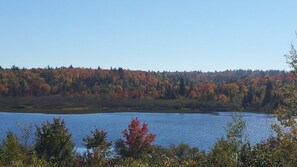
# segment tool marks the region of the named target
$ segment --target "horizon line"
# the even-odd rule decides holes
[[[292,70],[278,69],[241,69],[243,68],[235,69],[216,70],[210,70],[206,71],[200,70],[147,70],[137,69],[133,69],[118,67],[112,67],[112,65],[109,69],[107,68],[101,68],[99,65],[97,68],[91,67],[75,66],[69,65],[68,67],[66,66],[62,66],[58,67],[58,66],[55,67],[47,65],[46,67],[24,67],[19,67],[15,65],[13,65],[10,67],[4,67],[0,65],[0,69],[10,69],[17,68],[22,70],[24,69],[28,70],[39,69],[60,69],[64,68],[69,69],[73,68],[74,69],[85,69],[100,70],[98,69],[105,70],[116,70],[121,69],[130,71],[134,71],[153,72],[161,72],[159,73],[166,72],[174,73],[176,72],[180,73],[185,72],[193,72],[212,73],[220,72],[235,71],[265,71],[263,72],[272,71],[278,71],[285,72],[289,72]]]

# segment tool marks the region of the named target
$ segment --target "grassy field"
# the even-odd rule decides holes
[[[232,103],[227,103],[212,101],[203,101],[184,99],[165,100],[163,99],[104,99],[96,97],[88,96],[71,97],[67,96],[44,96],[40,97],[0,97],[0,112],[22,112],[39,113],[43,113],[76,114],[90,113],[111,112],[162,112],[185,113],[199,113],[217,111],[246,111],[236,104]],[[247,111],[258,111],[260,110],[254,109],[250,109]]]

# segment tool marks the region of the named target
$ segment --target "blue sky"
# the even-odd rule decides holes
[[[288,66],[285,62],[284,54],[288,53],[291,43],[296,43],[297,19],[297,0],[250,0],[246,1],[234,0],[152,0],[90,0],[86,1],[80,0],[0,0],[0,65],[5,68],[14,65],[27,68],[53,66],[51,67],[61,66],[90,67],[95,68],[99,66],[103,68],[118,67],[135,70],[176,71],[191,71],[195,70],[210,71],[220,71],[230,69],[272,69],[289,70]]]

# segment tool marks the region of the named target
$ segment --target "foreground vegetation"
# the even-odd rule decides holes
[[[15,136],[11,131],[8,131],[6,137],[0,146],[0,166],[31,166],[37,167],[50,166],[65,167],[74,166],[125,167],[143,167],[148,166],[163,167],[178,167],[182,166],[187,167],[191,166],[195,167],[218,166],[243,166],[261,166],[265,167],[274,166],[297,166],[297,144],[296,123],[286,126],[288,119],[279,117],[282,123],[281,125],[273,125],[278,135],[269,137],[267,140],[255,145],[251,145],[245,135],[245,125],[240,116],[234,116],[233,121],[229,123],[227,127],[226,136],[219,139],[208,152],[202,151],[197,148],[184,144],[173,146],[166,148],[152,144],[157,136],[150,133],[146,123],[141,124],[137,118],[132,120],[127,129],[123,130],[123,137],[114,143],[114,151],[111,151],[112,142],[107,141],[107,131],[96,129],[91,131],[89,135],[82,139],[82,140],[87,151],[82,154],[76,153],[74,147],[71,136],[67,129],[64,121],[58,118],[54,118],[52,122],[45,122],[41,125],[36,126],[35,140],[33,144],[28,140],[32,131],[33,126],[21,126],[22,132],[20,137]],[[285,126],[290,127],[292,131],[284,131],[280,128]]]

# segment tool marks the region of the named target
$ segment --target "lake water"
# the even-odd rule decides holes
[[[272,134],[271,125],[276,119],[272,115],[252,113],[226,112],[221,112],[202,114],[190,114],[168,113],[136,113],[132,112],[112,113],[84,114],[77,115],[69,114],[64,115],[52,114],[20,113],[8,113],[2,112],[0,115],[0,138],[3,139],[7,130],[11,130],[19,135],[18,123],[40,125],[44,122],[48,120],[52,122],[52,117],[60,117],[65,119],[66,127],[68,128],[72,135],[73,140],[77,148],[82,148],[83,144],[82,140],[86,135],[90,135],[90,131],[96,128],[106,130],[108,133],[108,140],[114,141],[122,137],[122,133],[123,129],[127,128],[132,118],[137,118],[142,122],[144,121],[149,124],[149,131],[157,135],[154,144],[160,145],[165,147],[174,144],[186,143],[192,146],[198,147],[201,150],[209,150],[214,143],[222,136],[224,136],[227,123],[231,121],[233,114],[241,114],[244,120],[246,121],[248,137],[252,143],[257,143],[265,139]]]

